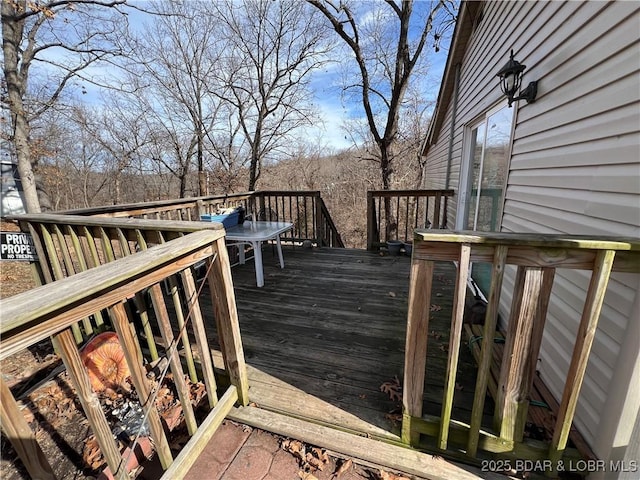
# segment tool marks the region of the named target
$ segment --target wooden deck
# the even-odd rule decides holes
[[[253,262],[234,267],[232,271],[242,338],[249,371],[250,401],[265,409],[372,437],[399,441],[400,421],[400,402],[392,400],[379,389],[384,382],[391,382],[396,376],[402,383],[409,283],[410,258],[402,256],[383,256],[362,250],[340,249],[311,249],[284,247],[285,269],[280,269],[270,247],[264,247],[265,287],[256,288]],[[424,414],[439,415],[445,374],[455,266],[443,263],[437,267],[428,350],[429,362],[425,390]],[[469,420],[475,382],[475,367],[470,350],[463,348],[453,417],[464,422]],[[489,399],[487,412],[493,407]]]

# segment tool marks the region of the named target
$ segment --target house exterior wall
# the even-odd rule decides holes
[[[454,101],[437,108],[446,108],[445,121],[428,148],[425,188],[458,188],[465,128],[503,100],[496,75],[513,48],[517,60],[526,65],[522,86],[538,79],[538,96],[535,103],[514,105],[517,110],[501,226],[501,231],[524,232],[640,236],[640,45],[638,25],[640,6],[639,2],[485,2],[480,20],[467,46],[460,68],[460,80],[452,150],[449,146]],[[640,364],[638,339],[628,333],[640,334],[633,326],[638,322],[639,275],[616,274],[611,278],[574,422],[600,458],[622,458],[640,407]],[[561,396],[589,277],[588,272],[561,271],[557,272],[539,363],[540,375],[557,398]],[[510,271],[506,276],[503,308],[508,308],[514,275]],[[449,211],[450,227],[456,223],[456,200]],[[450,161],[450,182],[446,185],[446,170]]]

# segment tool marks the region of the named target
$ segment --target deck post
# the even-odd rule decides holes
[[[528,400],[532,379],[529,372],[534,371],[537,358],[537,351],[534,359],[531,354],[532,340],[535,322],[538,316],[539,299],[543,281],[543,269],[539,267],[529,267],[519,266],[517,272],[515,282],[511,313],[507,327],[506,340],[500,373],[500,378],[498,386],[494,420],[494,428],[500,432],[500,438],[511,441],[522,441],[528,406]]]
[[[60,355],[77,391],[78,397],[100,448],[114,477],[121,480],[128,480],[129,476],[106,418],[96,394],[92,389],[87,371],[83,364],[70,329],[66,329],[53,337],[53,342],[57,351]]]
[[[403,390],[403,415],[402,438],[403,443],[415,445],[419,442],[419,433],[411,428],[411,417],[422,417],[424,385],[425,378],[428,332],[434,265],[433,261],[418,260],[413,258],[411,268],[407,328],[406,339]],[[420,248],[420,241],[414,247]]]
[[[376,221],[375,204],[373,195],[373,191],[368,191],[367,194],[367,250],[374,250],[373,246],[374,242],[379,242],[379,235],[376,235]]]
[[[439,228],[440,224],[441,197],[442,199],[441,193],[437,193],[434,200],[434,215],[432,224],[432,228]]]
[[[322,247],[325,239],[324,232],[324,225],[322,207],[322,200],[319,192],[315,192],[313,197],[313,201],[315,210],[315,223],[314,227],[316,240],[318,247]]]
[[[208,282],[213,301],[217,328],[225,366],[229,374],[232,384],[236,387],[238,395],[238,402],[245,407],[249,403],[248,386],[248,379],[240,333],[239,323],[228,254],[223,236],[215,242],[214,247],[218,257],[214,260],[207,258],[207,268],[209,269]]]
[[[46,457],[35,438],[34,434],[24,417],[9,388],[6,384],[4,380],[0,377],[0,417],[2,424],[2,430],[5,435],[10,441],[28,472],[31,477],[44,480],[55,480],[56,477]]]

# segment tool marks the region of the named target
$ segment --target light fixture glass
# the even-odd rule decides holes
[[[500,85],[502,92],[507,96],[509,108],[516,100],[525,99],[529,103],[533,103],[537,94],[537,81],[531,82],[526,89],[517,95],[521,85],[523,72],[527,67],[516,60],[515,61],[513,50],[511,50],[510,58],[506,65],[499,71],[497,75],[500,79]]]

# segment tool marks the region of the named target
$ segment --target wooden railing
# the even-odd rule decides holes
[[[160,244],[198,230],[207,229],[218,231],[220,235],[224,234],[223,226],[219,223],[95,217],[72,215],[44,214],[32,214],[14,217],[20,221],[21,229],[32,235],[39,260],[34,266],[38,269],[36,277],[41,284],[50,283],[89,269],[130,255],[153,245]],[[85,318],[81,324],[73,325],[72,329],[77,342],[82,342],[104,323],[102,317],[99,313],[94,316]],[[142,300],[139,295],[135,300],[137,308],[141,308]],[[175,288],[175,280],[169,279],[170,288]],[[146,338],[154,338],[148,334]]]
[[[306,240],[311,240],[319,246],[336,247],[345,247],[319,191],[259,191],[254,193],[255,205],[258,220],[284,221],[293,223],[294,227],[289,237],[282,237],[286,241],[300,242]]]
[[[56,213],[73,215],[131,218],[195,221],[199,220],[201,215],[214,213],[221,208],[242,206],[249,210],[254,192],[245,193],[165,200],[127,204],[111,205],[62,211]]]
[[[415,233],[411,271],[404,379],[402,438],[404,442],[418,446],[421,434],[436,438],[437,447],[443,450],[453,447],[464,450],[469,457],[476,457],[478,450],[532,460],[549,459],[551,466],[558,466],[558,461],[574,454],[566,446],[609,277],[612,271],[640,273],[640,240],[575,236],[458,232],[419,230]],[[530,441],[522,437],[529,404],[529,396],[536,366],[556,268],[588,270],[592,272],[569,369],[550,444]],[[435,261],[455,261],[458,266],[451,323],[447,370],[440,417],[423,418],[422,411],[432,286]],[[452,417],[457,373],[470,262],[485,262],[493,265],[491,284],[486,311],[471,421],[468,425]],[[500,372],[492,431],[481,425],[492,356],[505,268],[512,265],[517,268]]]
[[[0,360],[51,336],[57,352],[61,356],[79,400],[110,470],[116,479],[128,479],[127,458],[120,453],[104,411],[94,390],[70,328],[88,317],[106,317],[117,334],[131,375],[131,380],[143,409],[156,453],[165,472],[163,478],[182,478],[208,440],[236,402],[248,404],[248,385],[228,258],[222,229],[196,232],[136,253],[133,244],[148,246],[140,230],[120,228],[120,247],[125,257],[0,301]],[[152,384],[144,365],[154,359],[151,346],[141,344],[131,322],[140,320],[149,324],[148,333],[158,332],[162,340],[155,357],[162,356],[170,368],[190,440],[175,459],[155,401],[160,384]],[[4,379],[0,379],[0,415],[3,431],[14,447],[32,478],[55,479],[54,466],[50,465]],[[215,323],[224,363],[231,385],[225,389],[217,385],[205,325],[205,315],[200,308],[201,296],[192,269],[203,261],[205,266],[209,292],[215,313]],[[196,414],[194,402],[190,395],[188,379],[205,389],[207,414],[204,420]],[[93,234],[79,238],[72,228],[67,239],[89,252],[94,249],[85,244],[95,238]],[[163,292],[173,282],[179,282],[181,300],[171,308],[165,303],[177,297]],[[178,349],[196,353],[198,361],[187,360],[188,374],[183,369]],[[110,250],[107,230],[103,229],[98,236],[105,242],[102,254],[108,257]],[[128,302],[138,300],[151,300],[138,304],[139,319]],[[100,255],[88,254],[84,261],[91,258],[98,264]],[[59,228],[51,227],[60,240],[62,234]],[[71,257],[70,262],[81,264],[80,258]],[[184,340],[190,337],[196,339],[193,345]],[[214,324],[213,319],[206,319],[208,324]]]
[[[319,191],[258,191],[233,194],[119,205],[71,210],[59,213],[72,215],[156,219],[171,220],[196,221],[204,214],[211,214],[222,208],[242,206],[247,213],[259,220],[291,222],[294,226],[293,231],[282,237],[282,241],[299,242],[309,240],[320,246],[337,247],[344,247],[338,231],[322,199]]]
[[[454,195],[454,190],[379,190],[367,192],[367,250],[376,250],[383,246],[390,240],[411,241],[414,229],[421,228],[447,228],[447,214],[448,198]]]

